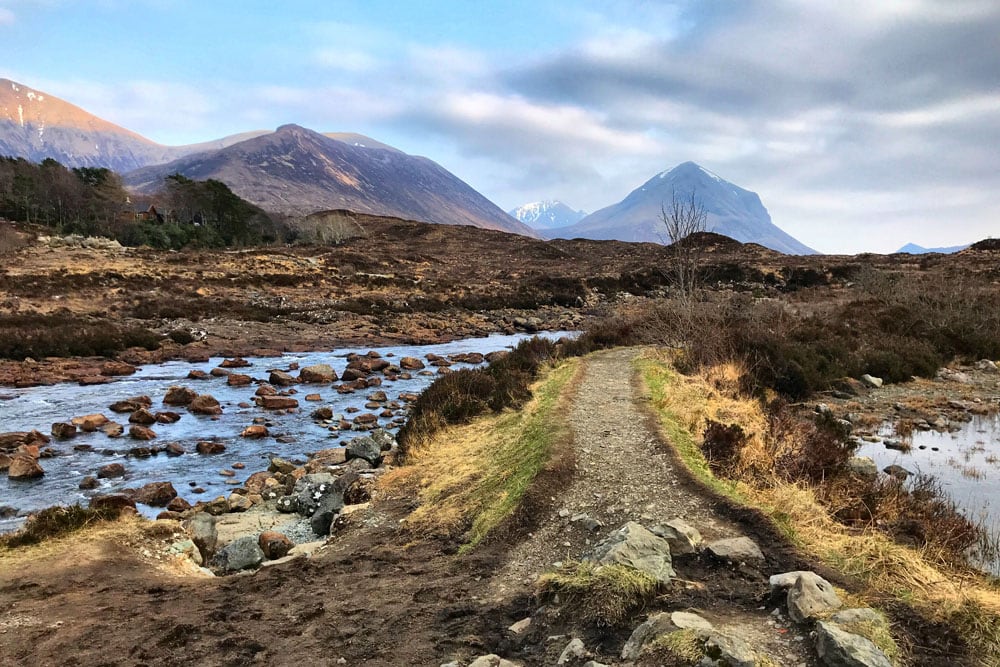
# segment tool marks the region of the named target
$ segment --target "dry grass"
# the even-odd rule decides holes
[[[719,480],[713,475],[698,446],[704,420],[727,414],[754,436],[764,416],[759,402],[739,398],[738,387],[720,388],[719,377],[732,379],[732,371],[688,377],[680,376],[667,367],[667,359],[660,354],[640,359],[636,364],[649,390],[665,433],[693,474],[711,488],[741,502],[764,511],[792,542],[829,565],[864,582],[866,588],[859,594],[870,604],[900,600],[913,606],[928,618],[949,623],[977,649],[985,664],[1000,663],[1000,589],[978,574],[951,566],[930,550],[920,550],[893,542],[889,537],[873,530],[858,531],[844,526],[818,500],[813,488],[772,477],[762,484],[754,474],[735,480]],[[795,443],[768,444],[763,437],[764,444],[753,447],[743,461],[743,469],[751,471],[765,467],[772,452],[795,447]]]
[[[17,531],[0,536],[0,551],[7,549],[12,550],[63,536],[97,523],[117,520],[121,513],[121,508],[103,508],[95,509],[82,507],[78,504],[70,506],[55,506],[44,509],[30,516],[23,527]]]
[[[516,514],[539,475],[565,467],[570,435],[563,416],[565,394],[580,365],[574,358],[548,370],[532,388],[534,398],[520,411],[479,418],[466,425],[447,427],[435,433],[432,439],[411,451],[407,465],[384,476],[381,483],[386,489],[408,484],[417,487],[418,506],[406,520],[408,526],[421,534],[461,539],[465,548],[474,547]]]
[[[558,570],[544,574],[538,579],[537,588],[540,599],[551,602],[558,596],[559,603],[572,610],[574,617],[586,623],[594,623],[600,626],[615,626],[628,619],[634,611],[651,601],[663,586],[649,575],[630,567],[619,565],[608,565],[600,566],[587,562],[574,562],[566,564]]]

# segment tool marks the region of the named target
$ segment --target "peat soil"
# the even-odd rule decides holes
[[[280,246],[227,250],[162,251],[63,241],[36,242],[0,257],[0,336],[26,338],[65,323],[70,329],[123,327],[146,329],[161,340],[155,351],[133,348],[115,353],[121,361],[139,365],[174,358],[204,359],[209,356],[264,355],[351,346],[432,343],[493,333],[580,328],[622,302],[662,296],[669,285],[670,250],[658,244],[576,239],[544,241],[490,230],[357,215],[366,235],[332,246]],[[953,255],[790,256],[713,234],[698,237],[702,283],[713,288],[779,297],[804,310],[842,298],[860,269],[872,267],[948,281],[964,274],[1000,278],[995,252],[969,250]],[[53,352],[31,355],[31,361],[0,360],[0,385],[30,385],[98,377],[103,359],[82,357],[56,359]],[[37,237],[52,230],[35,228]]]

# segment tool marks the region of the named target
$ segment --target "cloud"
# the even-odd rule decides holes
[[[14,12],[8,8],[0,7],[0,26],[11,25],[15,23],[16,19]]]

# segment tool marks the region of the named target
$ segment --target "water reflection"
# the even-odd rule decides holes
[[[884,425],[879,434],[881,438],[880,442],[864,443],[858,450],[859,455],[872,457],[880,469],[896,464],[911,473],[932,476],[938,480],[945,491],[971,520],[982,523],[994,536],[1000,536],[1000,415],[985,416],[975,416],[956,432],[914,431],[901,438],[896,434],[891,423]],[[1000,575],[1000,560],[986,565],[995,574]]]

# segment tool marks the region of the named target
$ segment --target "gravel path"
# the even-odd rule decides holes
[[[635,348],[622,348],[596,353],[585,360],[568,416],[576,455],[576,471],[570,484],[553,497],[554,507],[549,516],[543,518],[533,534],[513,547],[506,564],[491,580],[491,594],[497,599],[526,590],[538,575],[561,561],[579,559],[591,546],[628,521],[636,521],[648,527],[680,517],[699,530],[706,542],[743,535],[747,532],[717,509],[714,501],[684,480],[665,445],[649,428],[640,403],[649,397],[638,395],[632,380],[634,373],[630,362],[642,351]],[[738,602],[724,591],[704,601],[711,609],[697,609],[722,631],[745,640],[759,652],[769,655],[780,665],[803,667],[817,664],[806,637],[784,617],[771,615],[773,608],[753,599]],[[677,572],[681,579],[700,576],[681,569]],[[767,589],[766,577],[760,576],[760,592]],[[600,526],[589,528],[587,519],[599,520]],[[684,608],[686,604],[669,604],[667,608]],[[721,573],[713,576],[741,576]]]
[[[620,348],[595,354],[586,360],[569,416],[576,456],[576,471],[571,484],[557,498],[555,512],[543,520],[531,538],[516,546],[499,581],[532,581],[537,574],[551,568],[554,562],[579,558],[588,545],[628,521],[637,521],[649,527],[680,517],[699,530],[706,541],[741,535],[742,530],[716,513],[712,501],[693,491],[681,481],[671,457],[648,427],[636,402],[646,398],[634,396],[632,360],[640,351],[634,348]],[[604,527],[589,531],[580,515],[599,521]]]

